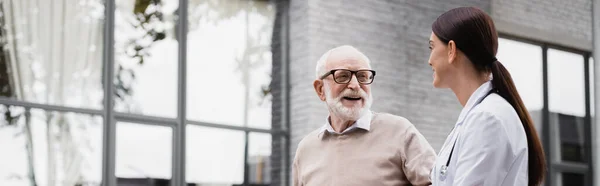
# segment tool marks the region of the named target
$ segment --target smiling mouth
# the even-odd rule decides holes
[[[343,97],[343,99],[353,101],[357,101],[363,99],[360,97]]]

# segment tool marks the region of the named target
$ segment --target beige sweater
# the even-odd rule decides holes
[[[317,130],[307,135],[299,144],[293,164],[293,180],[294,186],[386,186],[409,185],[430,185],[429,175],[436,157],[435,152],[426,140],[408,120],[402,117],[381,113],[373,113],[370,130],[357,129],[341,135],[327,132],[321,133]]]

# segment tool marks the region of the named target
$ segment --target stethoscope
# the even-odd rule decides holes
[[[449,166],[450,162],[453,152],[454,148],[456,144],[456,141],[458,141],[458,139],[456,139],[453,145],[448,158],[446,164],[441,166],[440,172],[440,176],[441,174],[442,178],[446,178],[445,177],[447,173],[447,170]]]
[[[451,158],[453,154],[454,149],[458,140],[458,135],[454,142],[451,150],[447,160],[446,164],[441,166],[440,171],[440,179],[444,181],[447,173]],[[497,92],[497,90],[496,89],[492,89],[482,98],[481,99],[481,100],[477,102],[477,104],[481,103],[486,97],[495,92]]]

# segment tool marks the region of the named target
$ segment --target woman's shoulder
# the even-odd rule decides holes
[[[511,144],[512,152],[520,152],[527,148],[527,144],[526,135],[521,120],[513,107],[503,98],[497,94],[491,94],[472,110],[468,115],[463,124],[464,126],[465,134],[479,136],[486,139],[492,139],[496,142],[501,143],[506,143]]]
[[[479,104],[472,109],[471,113],[476,114],[482,114],[489,115],[494,118],[503,121],[508,120],[511,122],[516,119],[516,120],[520,121],[519,117],[516,111],[509,102],[504,99],[504,98],[497,94],[490,94]]]
[[[483,100],[480,104],[473,108],[465,120],[465,126],[467,129],[482,130],[486,130],[493,129],[497,132],[504,132],[510,135],[511,134],[519,133],[523,132],[523,128],[522,123],[515,109],[503,98],[497,94],[491,94]]]

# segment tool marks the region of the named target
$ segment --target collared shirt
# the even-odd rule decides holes
[[[331,125],[329,121],[329,115],[325,120],[325,125],[320,128],[319,130],[319,134],[324,133],[322,132],[328,131],[329,133],[340,134],[344,134],[358,128],[368,131],[370,130],[371,121],[372,117],[372,113],[369,109],[365,114],[349,127],[340,133],[336,132]]]

